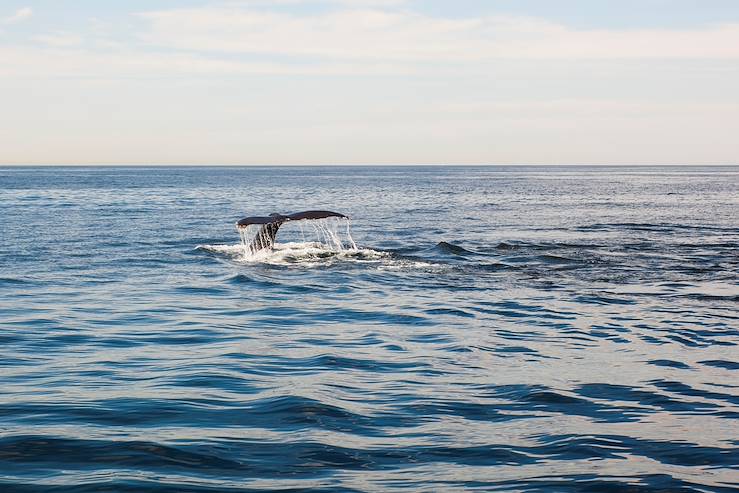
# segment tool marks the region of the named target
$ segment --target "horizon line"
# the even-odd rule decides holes
[[[601,163],[104,163],[95,162],[85,163],[6,163],[0,162],[0,167],[439,167],[443,166],[454,167],[735,167],[739,166],[739,162],[733,163]]]

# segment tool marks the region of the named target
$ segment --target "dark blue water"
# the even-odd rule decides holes
[[[724,492],[737,490],[739,477],[739,168],[368,168],[0,168],[0,492],[166,492],[331,491]],[[284,225],[278,252],[257,262],[241,259],[234,222],[242,216],[325,208],[349,214],[358,251],[337,252],[294,242],[296,230]]]

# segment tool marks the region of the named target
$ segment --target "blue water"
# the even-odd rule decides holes
[[[325,491],[715,492],[738,491],[739,468],[739,168],[438,167],[434,168],[0,168],[0,492],[178,492]],[[291,223],[282,227],[276,251],[258,260],[244,258],[234,223],[242,216],[325,208],[349,214],[357,250],[335,251],[303,239]]]

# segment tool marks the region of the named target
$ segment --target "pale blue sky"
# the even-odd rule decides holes
[[[739,2],[732,0],[499,0],[129,0],[125,2],[101,2],[97,0],[2,1],[0,7],[0,163],[221,163],[225,164],[438,163],[632,163],[655,164],[739,163]]]

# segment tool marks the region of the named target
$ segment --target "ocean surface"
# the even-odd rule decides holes
[[[0,492],[216,492],[295,491],[342,492],[408,491],[615,492],[727,492],[739,489],[739,167],[246,167],[242,168],[0,167]],[[293,212],[325,208],[350,215],[350,224],[334,219],[340,244],[327,243],[324,229],[284,224],[274,251],[248,257],[233,224],[243,216]]]

